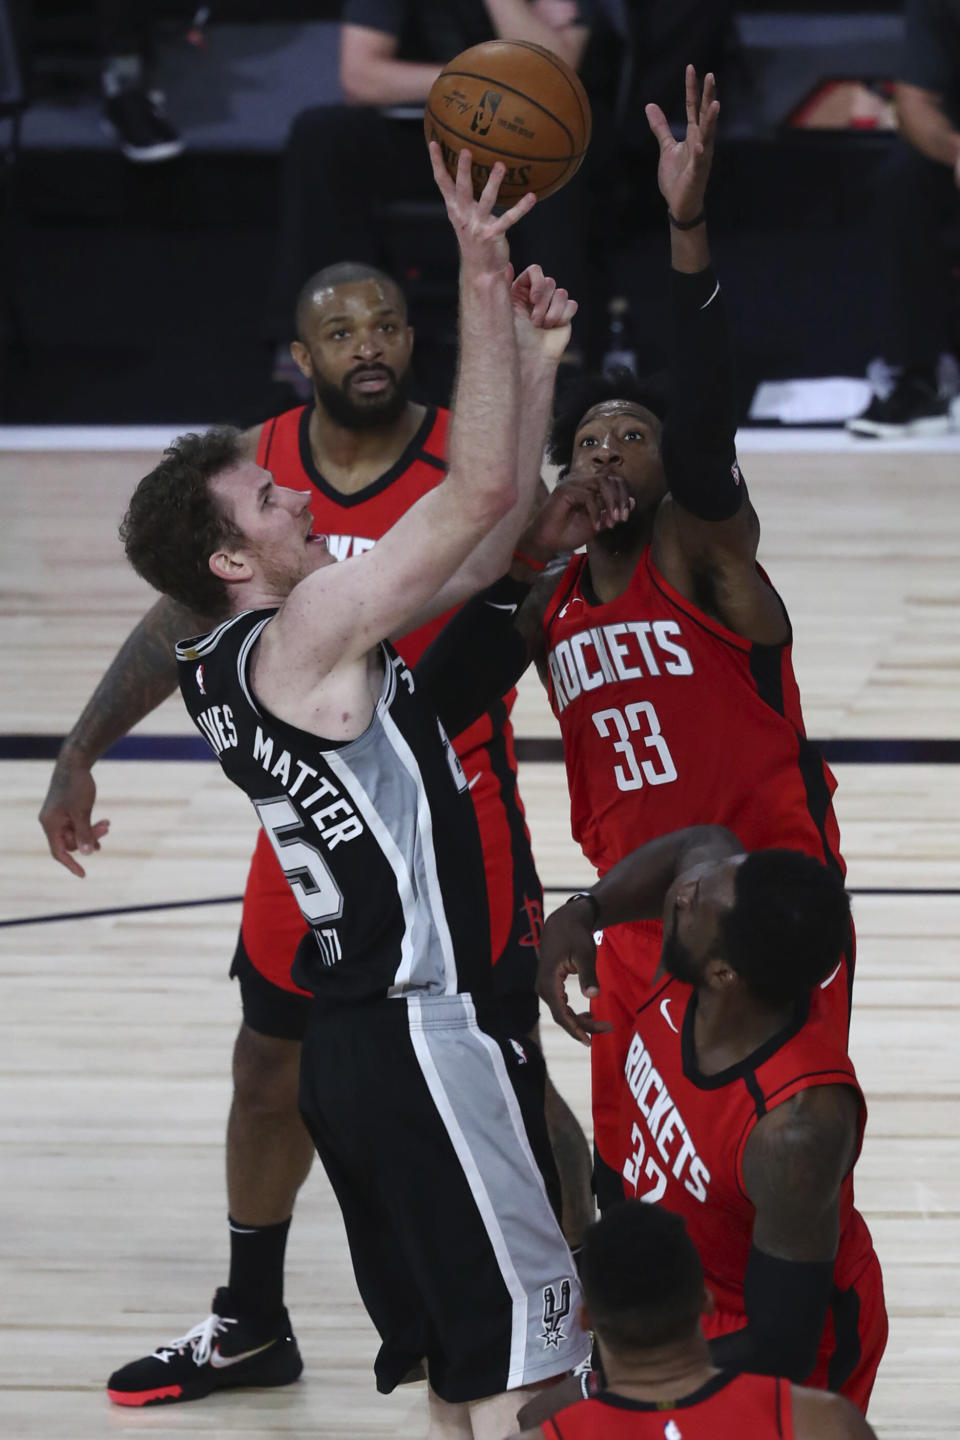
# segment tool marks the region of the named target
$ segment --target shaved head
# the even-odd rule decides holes
[[[364,262],[342,261],[328,266],[312,275],[302,287],[298,295],[295,308],[295,325],[297,337],[306,344],[310,321],[330,302],[337,287],[372,282],[377,285],[405,320],[407,315],[406,297],[397,282],[386,273]]]

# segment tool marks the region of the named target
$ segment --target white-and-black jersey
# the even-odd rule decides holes
[[[383,642],[384,681],[371,723],[358,739],[340,744],[301,730],[273,716],[255,696],[250,679],[250,655],[275,609],[243,612],[203,637],[177,645],[181,690],[191,717],[216,754],[227,776],[250,796],[312,933],[301,945],[292,971],[296,983],[320,997],[337,1002],[409,994],[450,995],[467,990],[485,996],[491,985],[489,922],[480,839],[465,776],[435,709],[417,689],[412,675],[390,644]]]

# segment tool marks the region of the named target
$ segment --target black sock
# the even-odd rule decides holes
[[[228,1215],[231,1255],[229,1279],[229,1290],[241,1315],[271,1317],[283,1307],[284,1270],[285,1249],[291,1218],[276,1224],[256,1226],[243,1225]]]

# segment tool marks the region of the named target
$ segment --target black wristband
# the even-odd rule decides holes
[[[696,217],[688,221],[679,221],[668,209],[667,213],[670,226],[680,231],[688,231],[696,228],[705,222],[706,219],[705,210],[702,209]]]
[[[590,904],[592,912],[592,919],[594,928],[600,928],[600,913],[601,907],[596,897],[589,891],[576,892],[568,897],[567,904],[580,899],[586,900]]]

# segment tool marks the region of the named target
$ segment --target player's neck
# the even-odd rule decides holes
[[[608,603],[622,596],[629,588],[640,557],[650,541],[650,536],[645,533],[633,539],[630,545],[621,552],[612,553],[596,541],[587,545],[587,560],[590,586],[600,603]]]
[[[314,465],[329,485],[345,494],[354,494],[376,481],[399,460],[417,433],[425,414],[425,407],[411,402],[397,421],[386,427],[368,430],[351,430],[335,422],[320,405],[314,405],[309,422],[309,438]]]
[[[606,1380],[605,1389],[627,1399],[653,1402],[674,1401],[694,1393],[720,1372],[711,1362],[708,1346],[701,1332],[681,1341],[629,1354],[611,1352],[601,1344],[601,1352]]]
[[[794,1009],[790,1005],[776,1009],[762,1005],[740,992],[733,1000],[725,993],[701,987],[697,994],[697,1007],[694,1026],[694,1047],[697,1066],[703,1074],[714,1075],[743,1062],[769,1041],[788,1024]]]

